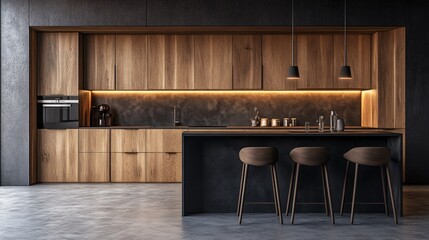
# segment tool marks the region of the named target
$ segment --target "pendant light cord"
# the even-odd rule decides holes
[[[347,0],[345,0],[344,3],[344,66],[347,66],[347,9]]]
[[[292,64],[290,65],[294,66],[294,0],[292,0],[292,42],[291,40],[292,44]]]

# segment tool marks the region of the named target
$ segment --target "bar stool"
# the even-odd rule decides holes
[[[286,210],[286,215],[289,215],[289,211],[291,192],[293,187],[293,194],[291,220],[291,224],[293,224],[295,215],[296,195],[297,191],[300,168],[301,165],[310,166],[321,166],[323,188],[325,205],[325,209],[327,216],[331,215],[332,224],[335,224],[335,221],[332,206],[329,178],[327,167],[326,165],[329,159],[329,149],[324,147],[299,147],[293,149],[290,153],[290,157],[294,163],[293,170],[291,176],[290,185],[288,195]]]
[[[283,220],[281,212],[280,198],[279,191],[277,175],[276,164],[278,157],[278,150],[273,147],[246,147],[241,149],[239,153],[239,157],[242,162],[242,170],[240,186],[240,190],[238,198],[238,202],[237,213],[239,217],[239,223],[241,225],[244,206],[244,202],[245,196],[248,171],[249,166],[270,166],[271,172],[271,176],[273,191],[275,208],[280,224],[283,224]]]
[[[391,183],[390,176],[389,168],[387,167],[390,160],[390,149],[385,147],[357,147],[350,150],[344,154],[344,158],[347,160],[345,176],[343,187],[341,205],[340,210],[340,214],[342,217],[343,213],[348,173],[350,162],[355,163],[355,171],[352,202],[350,224],[353,224],[354,218],[355,204],[355,200],[357,180],[358,170],[359,165],[374,166],[381,168],[381,174],[383,190],[384,203],[386,215],[389,214],[387,206],[384,171],[386,171],[388,184],[390,195],[393,214],[395,223],[398,224],[398,218],[397,220],[396,210]]]

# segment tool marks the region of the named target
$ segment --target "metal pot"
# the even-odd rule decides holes
[[[280,126],[280,119],[276,118],[272,118],[274,119],[271,119],[271,126],[274,127]]]
[[[260,125],[261,127],[265,127],[269,126],[269,118],[264,117],[260,119],[262,120],[261,121]]]

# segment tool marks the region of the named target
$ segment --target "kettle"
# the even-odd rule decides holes
[[[336,129],[334,130],[339,131],[344,131],[345,127],[345,124],[343,119],[338,118],[336,124]]]

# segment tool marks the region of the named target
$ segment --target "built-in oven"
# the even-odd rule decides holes
[[[38,96],[37,102],[38,110],[37,117],[38,115],[38,128],[58,129],[73,128],[78,128],[79,124],[79,100],[78,96]]]

